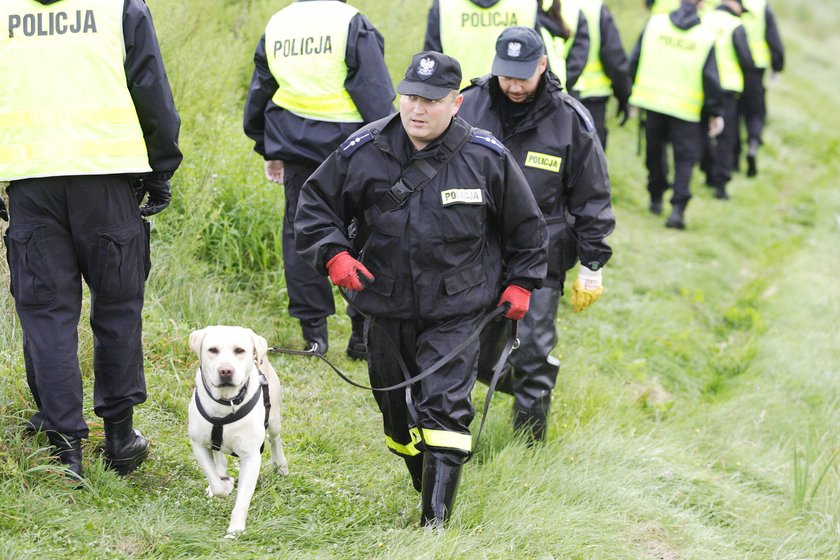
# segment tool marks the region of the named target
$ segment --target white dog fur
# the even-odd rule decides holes
[[[227,532],[229,538],[244,531],[249,507],[255,489],[261,466],[260,449],[267,436],[271,452],[271,462],[281,475],[289,474],[281,440],[280,383],[275,370],[266,358],[268,346],[266,340],[248,328],[218,325],[196,330],[189,335],[189,346],[199,357],[199,367],[195,380],[196,390],[189,406],[189,436],[195,456],[209,483],[206,493],[208,497],[226,497],[233,491],[234,481],[227,473],[227,454],[236,453],[240,460],[238,489]],[[247,381],[248,391],[240,406],[244,406],[261,388],[259,381],[260,369],[267,379],[271,405],[267,431],[264,426],[265,410],[261,397],[255,407],[243,418],[224,426],[221,451],[212,451],[211,446],[212,424],[199,413],[195,399],[199,398],[205,411],[212,417],[225,417],[232,413],[232,407],[212,400],[208,395],[220,400],[229,400],[235,397]],[[230,378],[223,382],[220,371]]]

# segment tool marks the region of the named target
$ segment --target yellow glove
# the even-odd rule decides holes
[[[578,276],[572,287],[572,292],[571,301],[574,312],[579,313],[598,299],[603,294],[602,277],[602,270],[594,271],[582,265],[580,265]]]

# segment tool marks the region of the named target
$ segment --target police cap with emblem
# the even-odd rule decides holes
[[[460,64],[456,59],[441,53],[431,51],[427,51],[415,55],[405,74],[404,79],[397,85],[397,92],[403,95],[413,95],[435,100],[445,97],[451,92],[460,88],[462,74]]]
[[[534,75],[541,58],[545,51],[544,43],[540,35],[535,29],[521,26],[505,28],[496,40],[496,54],[491,71],[493,75],[519,79],[527,79]]]

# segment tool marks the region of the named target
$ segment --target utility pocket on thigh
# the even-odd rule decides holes
[[[141,292],[147,272],[146,261],[148,237],[145,233],[145,227],[140,220],[107,230],[98,232],[97,251],[98,257],[94,265],[98,270],[93,271],[91,276],[97,279],[96,284],[91,287],[97,296],[107,301],[120,301],[133,298]]]
[[[56,299],[56,291],[54,279],[47,261],[47,256],[42,249],[46,247],[44,240],[46,232],[45,225],[28,225],[24,224],[14,229],[9,228],[5,235],[5,239],[10,275],[10,291],[19,305],[24,306],[49,305]]]

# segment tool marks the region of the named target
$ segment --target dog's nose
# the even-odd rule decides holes
[[[230,366],[221,366],[217,369],[220,380],[225,383],[230,382],[233,376],[234,372],[234,368]]]

